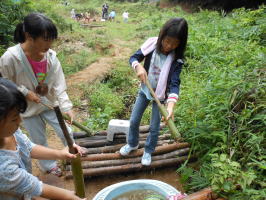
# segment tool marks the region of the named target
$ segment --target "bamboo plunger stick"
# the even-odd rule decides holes
[[[76,150],[73,146],[73,142],[72,138],[71,138],[65,123],[61,112],[59,106],[55,106],[57,107],[54,107],[54,110],[58,119],[60,126],[63,132],[65,138],[67,142],[67,144],[69,148],[69,152],[73,154],[77,154],[77,156],[76,158],[71,160],[71,167],[74,180],[74,182],[76,194],[78,196],[81,198],[85,198],[85,189],[84,180],[81,162],[80,157]]]
[[[161,113],[164,117],[166,119],[168,115],[167,111],[166,110],[162,104],[160,102],[152,88],[148,79],[146,79],[146,83],[145,83],[158,106]],[[182,137],[181,136],[172,119],[170,118],[171,119],[167,120],[167,124],[169,128],[174,139],[178,138]]]
[[[81,130],[85,131],[87,134],[85,135],[90,136],[92,135],[92,133],[88,128],[77,122],[73,120],[72,123],[72,124]],[[53,106],[52,108],[51,106],[46,104],[42,102],[40,102],[41,104],[50,109],[53,110]],[[70,117],[62,113],[61,113],[63,117],[65,120],[69,120],[70,122]]]

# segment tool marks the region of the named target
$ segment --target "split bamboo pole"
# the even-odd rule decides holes
[[[76,153],[78,152],[76,150],[73,146],[73,142],[72,138],[71,138],[67,128],[61,112],[59,106],[54,107],[54,109],[55,112],[61,128],[63,132],[65,139],[66,139],[69,150],[69,152],[73,154],[77,154],[77,156],[76,158],[71,160],[72,172],[74,178],[74,182],[76,194],[78,196],[81,198],[85,198],[85,189],[83,173],[81,164],[80,155]]]
[[[150,169],[163,167],[176,166],[181,163],[185,162],[188,158],[187,156],[181,156],[183,157],[176,158],[172,158],[163,160],[153,161],[150,166],[142,166],[141,163],[134,164],[130,164],[119,166],[107,167],[93,168],[87,169],[83,169],[83,173],[85,177],[96,176],[106,175],[123,173],[128,172],[134,172],[144,170],[148,170]],[[69,172],[66,172],[65,178],[71,178],[73,177],[72,172],[68,171]]]
[[[164,117],[166,119],[168,115],[167,111],[166,110],[162,104],[160,102],[152,88],[148,79],[146,81],[146,85],[148,88],[151,94],[155,100],[155,101],[157,104],[161,113]],[[181,136],[172,119],[169,119],[167,122],[167,124],[169,128],[174,139],[182,138],[181,137]]]

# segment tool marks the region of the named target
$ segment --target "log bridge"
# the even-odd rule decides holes
[[[98,132],[92,136],[88,136],[85,132],[77,132],[73,133],[76,144],[86,148],[85,156],[81,157],[84,177],[88,177],[105,175],[118,174],[128,172],[134,172],[138,171],[164,167],[177,166],[181,163],[185,162],[188,158],[190,147],[189,143],[183,142],[178,142],[171,138],[171,134],[167,132],[159,136],[157,146],[154,153],[152,155],[152,162],[150,166],[141,166],[141,159],[144,149],[145,141],[149,133],[149,126],[140,126],[139,145],[139,149],[132,152],[129,156],[124,157],[119,154],[119,149],[126,144],[126,135],[122,133],[115,133],[113,141],[107,141],[107,131]],[[66,178],[73,178],[71,170],[71,166],[68,162],[65,168],[66,172]],[[164,129],[164,125],[161,125],[160,129]]]

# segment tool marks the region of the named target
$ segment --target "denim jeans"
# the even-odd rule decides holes
[[[28,132],[33,143],[47,147],[48,147],[48,145],[46,135],[46,123],[53,127],[57,135],[61,140],[65,147],[67,144],[55,113],[53,110],[47,110],[49,111],[44,111],[38,115],[33,116],[31,117],[23,118],[23,124],[25,128]],[[38,160],[39,163],[42,171],[47,171],[55,167],[56,167],[57,163],[55,160]],[[70,126],[69,128],[67,124],[67,127],[71,137],[73,138],[72,132]]]
[[[146,98],[146,96],[143,91],[140,90],[134,106],[133,109],[130,119],[130,125],[129,132],[128,141],[127,141],[130,146],[133,147],[137,146],[139,142],[139,127],[141,120],[142,117],[145,110],[149,104],[150,100]],[[148,153],[153,153],[157,144],[160,127],[160,123],[161,117],[157,103],[154,101],[152,101],[152,113],[150,123],[150,132],[146,140],[145,147],[145,151]]]

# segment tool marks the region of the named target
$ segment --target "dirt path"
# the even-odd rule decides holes
[[[67,77],[67,84],[69,88],[68,92],[71,97],[72,94],[76,94],[75,90],[77,85],[83,84],[87,84],[95,82],[96,80],[100,80],[104,78],[114,67],[115,69],[115,65],[114,63],[118,60],[120,60],[125,59],[129,57],[131,51],[129,48],[125,47],[124,48],[125,42],[120,40],[115,40],[113,44],[109,46],[114,50],[111,56],[103,57],[101,58],[96,62],[87,67],[81,71]]]

